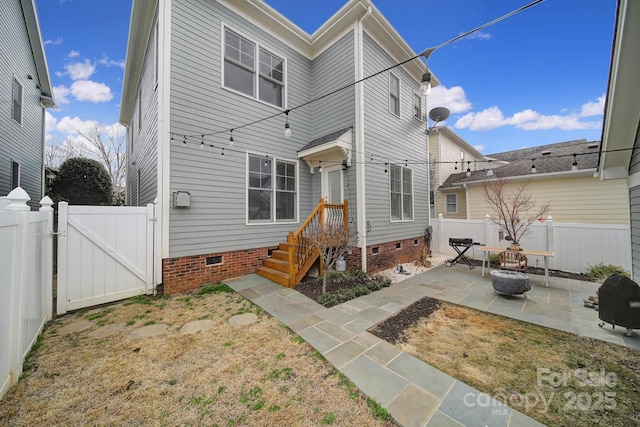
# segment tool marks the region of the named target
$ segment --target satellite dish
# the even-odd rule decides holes
[[[446,120],[449,117],[450,113],[449,109],[448,109],[444,107],[435,107],[429,112],[429,116],[433,121],[438,122]]]

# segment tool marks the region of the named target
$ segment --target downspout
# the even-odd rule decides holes
[[[357,227],[359,238],[359,246],[361,250],[361,265],[362,271],[367,272],[367,235],[366,219],[365,158],[364,123],[364,81],[355,86],[355,105],[356,109],[355,118],[356,160],[357,209]],[[365,19],[371,15],[372,9],[370,5],[365,14],[356,23],[355,35],[356,65],[355,70],[356,74],[355,78],[358,82],[364,78],[363,31],[363,23]]]
[[[466,182],[465,184],[464,182],[463,187],[465,191],[465,195],[466,213],[466,218],[464,219],[470,219],[470,213],[469,196],[469,192]]]

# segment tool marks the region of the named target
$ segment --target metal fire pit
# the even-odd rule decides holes
[[[598,325],[603,328],[605,322],[611,324],[614,329],[616,325],[627,328],[626,336],[630,336],[633,329],[640,329],[640,286],[629,278],[615,273],[607,278],[598,290],[598,305],[599,319],[604,321]]]

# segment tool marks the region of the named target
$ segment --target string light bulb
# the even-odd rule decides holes
[[[491,162],[493,160],[488,160],[489,165],[489,169],[486,174],[486,176],[491,177],[494,175],[494,171],[493,173]]]
[[[457,164],[457,160],[454,165],[454,170],[458,171],[456,170],[458,170]]]
[[[322,165],[322,161],[319,161],[319,172],[322,173],[323,171]]]
[[[264,166],[267,167],[269,166],[269,157],[267,156],[265,157]]]
[[[230,131],[229,146],[229,147],[233,147],[234,145],[233,130],[235,129],[231,129]]]
[[[291,129],[289,124],[288,117],[290,110],[286,110],[285,113],[286,121],[285,119],[284,132],[285,137],[290,137],[292,133]]]
[[[531,173],[535,174],[537,171],[535,164],[535,158],[532,158]]]
[[[204,135],[202,135],[201,144],[200,143],[200,148],[204,148],[205,144],[204,146]]]
[[[466,162],[468,163],[467,171],[466,172],[466,176],[469,177],[471,176],[470,161]]]
[[[186,146],[187,144],[187,138],[188,137],[184,136],[183,141],[183,145]]]
[[[576,157],[578,155],[574,154],[573,155],[574,160],[573,161],[571,170],[573,171],[577,171],[578,169],[578,165]]]
[[[421,83],[419,91],[420,95],[424,97],[429,95],[431,92],[431,73],[427,70],[422,76]]]
[[[388,175],[388,163],[385,163],[385,167],[384,171],[385,175]]]

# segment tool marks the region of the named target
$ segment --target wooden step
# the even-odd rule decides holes
[[[288,261],[281,260],[281,259],[268,258],[263,261],[264,266],[270,268],[274,270],[280,271],[284,273],[289,273],[289,265]]]
[[[268,267],[262,266],[256,267],[256,274],[266,278],[279,284],[283,286],[289,287],[289,278],[288,274],[282,272]]]
[[[288,262],[289,256],[289,255],[288,251],[279,250],[276,250],[272,251],[272,258],[275,259],[284,261]]]

